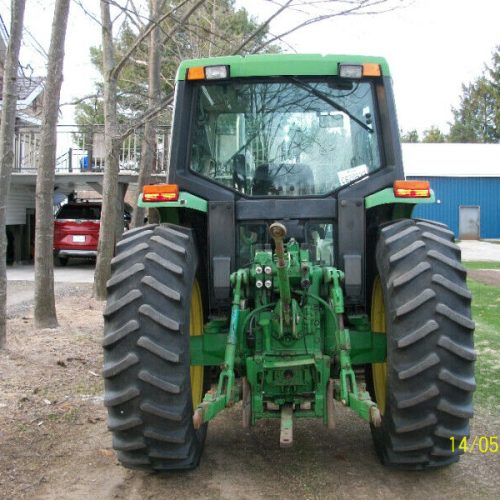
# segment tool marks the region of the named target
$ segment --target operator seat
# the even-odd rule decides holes
[[[279,164],[262,164],[256,168],[252,186],[252,194],[262,196],[269,195],[296,196],[309,195],[314,194],[314,187],[315,185],[314,176],[311,169],[308,165],[299,163],[295,164],[290,164],[283,163]]]

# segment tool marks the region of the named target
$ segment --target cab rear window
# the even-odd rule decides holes
[[[347,80],[332,77],[326,81],[315,79],[285,77],[280,80],[215,82],[198,85],[196,111],[192,128],[190,168],[196,173],[249,196],[293,196],[324,195],[365,176],[382,167],[376,115],[374,88],[370,81]]]

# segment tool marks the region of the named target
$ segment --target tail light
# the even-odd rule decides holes
[[[402,180],[394,181],[393,189],[395,197],[406,198],[430,198],[431,194],[430,185],[429,181]]]
[[[178,185],[174,184],[157,184],[153,185],[148,185],[144,186],[142,198],[143,202],[156,202],[173,201],[177,201],[179,197],[179,189]]]

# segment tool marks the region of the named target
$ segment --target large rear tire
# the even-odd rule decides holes
[[[195,430],[192,423],[193,407],[201,401],[203,390],[203,367],[190,367],[190,335],[202,334],[203,312],[200,292],[195,276],[197,265],[197,254],[191,230],[173,225],[150,225],[126,233],[117,246],[117,253],[112,262],[112,275],[108,283],[108,300],[104,315],[104,358],[105,404],[108,409],[108,427],[113,433],[113,446],[121,463],[127,467],[154,471],[195,468],[198,464],[205,440],[207,425]]]
[[[372,330],[387,334],[387,358],[385,363],[371,365],[370,385],[382,415],[382,424],[380,428],[371,427],[376,449],[383,463],[413,469],[444,466],[458,461],[461,450],[452,450],[450,438],[454,436],[457,444],[463,436],[469,436],[469,420],[473,415],[472,394],[475,389],[473,335],[474,323],[471,319],[471,295],[466,285],[466,271],[460,262],[460,248],[453,243],[453,233],[443,225],[419,220],[399,220],[380,227],[376,256],[379,275],[375,280],[372,297]]]

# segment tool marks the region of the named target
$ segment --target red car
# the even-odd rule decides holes
[[[64,204],[57,213],[54,224],[54,256],[57,258],[56,263],[62,265],[66,265],[70,257],[91,258],[95,258],[97,254],[97,249],[100,225],[101,209],[101,202],[94,202],[77,201]]]

